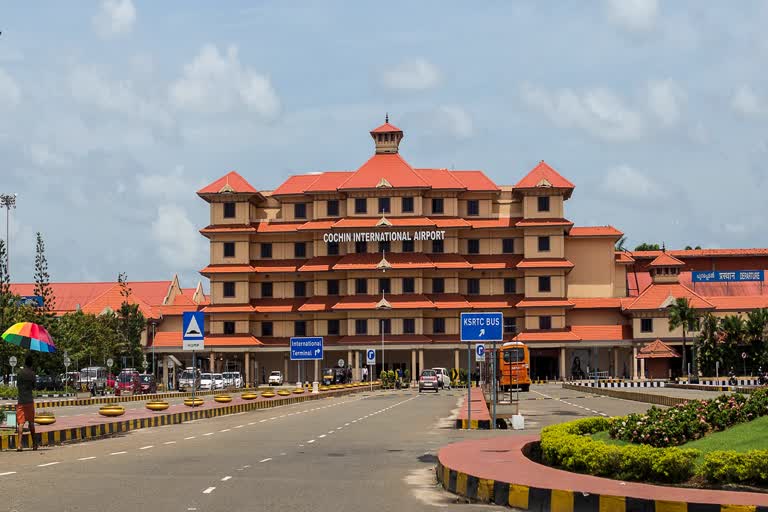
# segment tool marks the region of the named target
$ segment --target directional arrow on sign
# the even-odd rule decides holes
[[[484,336],[485,333],[485,329],[481,329],[479,333],[479,336]]]

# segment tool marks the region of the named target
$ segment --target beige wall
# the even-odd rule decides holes
[[[627,296],[627,266],[622,264],[615,264],[614,281],[614,297],[623,297]]]
[[[565,316],[565,311],[561,308],[532,308],[525,311],[525,328],[532,330],[539,330],[539,316],[552,316],[552,329],[562,329],[566,327]],[[518,319],[518,330],[520,327],[520,322]]]
[[[609,297],[614,296],[614,280],[616,276],[615,268],[614,241],[610,239],[598,238],[568,238],[565,243],[566,252],[565,257],[573,263],[574,267],[567,276],[568,297]]]
[[[524,254],[525,258],[553,258],[558,259],[563,258],[565,253],[564,248],[564,238],[561,230],[550,228],[529,228],[525,231],[524,248]],[[550,236],[550,251],[544,251],[540,252],[538,249],[538,236]]]
[[[522,209],[523,217],[528,219],[535,218],[564,218],[564,206],[562,196],[556,195],[550,196],[550,211],[546,212],[538,212],[538,196],[525,196],[522,203],[523,205]]]
[[[462,198],[458,203],[458,216],[465,218],[488,218],[492,216],[492,201],[488,199],[476,197],[470,198]],[[467,204],[469,199],[478,200],[479,204],[479,214],[471,217],[467,213],[468,209]]]
[[[210,260],[211,264],[246,264],[250,263],[249,244],[248,240],[238,241],[237,240],[221,240],[212,240],[210,243]],[[235,242],[235,257],[224,257],[224,242]]]
[[[575,309],[567,311],[567,325],[610,325],[625,324],[629,323],[627,317],[617,310],[604,309],[600,310]]]
[[[217,277],[211,281],[211,285],[212,303],[217,304],[243,304],[249,302],[249,291],[247,279],[244,275],[238,274],[234,274],[226,277]],[[235,282],[235,297],[227,298],[223,297],[223,282],[230,281]]]
[[[544,271],[539,270],[534,276],[527,272],[524,279],[525,283],[525,296],[533,298],[565,297],[565,277],[561,274],[548,274]],[[538,279],[539,275],[551,275],[551,292],[539,292]]]
[[[224,203],[216,202],[210,204],[210,223],[214,225],[231,224],[249,224],[249,203],[241,201],[236,203],[235,218],[224,218]]]
[[[669,331],[668,316],[663,316],[653,317],[653,330],[649,333],[645,333],[641,332],[641,318],[637,317],[632,319],[633,331],[633,336],[635,339],[648,340],[654,340],[658,338],[682,338],[682,327]],[[687,339],[691,339],[699,333],[696,332],[686,332]]]

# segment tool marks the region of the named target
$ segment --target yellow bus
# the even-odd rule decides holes
[[[528,348],[524,343],[513,341],[504,343],[500,348],[498,356],[499,374],[500,375],[499,384],[501,390],[505,391],[518,387],[525,392],[529,391],[531,383],[530,374],[530,353]]]

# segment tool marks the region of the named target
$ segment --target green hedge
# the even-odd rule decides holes
[[[703,463],[697,473],[710,482],[717,483],[729,483],[763,485],[768,484],[768,450],[753,450],[745,452],[725,451],[713,451],[706,455]]]
[[[656,448],[646,445],[616,446],[593,440],[589,435],[596,432],[608,430],[612,422],[605,418],[588,418],[581,420],[547,427],[542,430],[541,439],[541,448],[543,460],[547,464],[576,472],[634,481],[649,481],[667,483],[678,483],[690,479],[694,472],[694,462],[701,452],[691,449],[669,448]]]

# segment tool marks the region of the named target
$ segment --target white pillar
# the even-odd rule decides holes
[[[168,356],[162,356],[160,362],[161,366],[162,380],[163,389],[168,390],[168,367],[167,362]]]
[[[251,381],[251,376],[250,369],[251,371],[250,362],[250,357],[249,352],[246,351],[244,354],[244,372],[245,386],[249,388]]]
[[[618,347],[613,347],[613,357],[614,363],[613,365],[614,369],[614,373],[613,377],[618,377],[621,375],[621,371],[619,367],[619,360],[620,348]]]
[[[289,362],[289,361],[286,357],[284,360],[284,364],[283,377],[285,382],[287,383],[288,381],[288,372],[289,366],[288,368]]]
[[[356,350],[354,353],[354,367],[353,378],[357,381],[361,380],[360,351]]]
[[[637,352],[638,354],[637,346],[633,346],[633,360],[632,373],[632,377],[633,381],[638,379],[638,365]]]
[[[418,379],[416,362],[417,352],[414,348],[411,351],[411,381],[413,384]]]
[[[460,367],[460,354],[459,349],[454,349],[454,368],[459,369]]]
[[[645,358],[641,358],[643,359],[640,359],[640,375],[641,380],[645,380],[646,376],[645,371]]]
[[[319,380],[319,360],[314,360],[314,378],[313,382],[318,382]]]
[[[559,363],[560,373],[560,378],[562,381],[566,380],[567,375],[566,374],[566,348],[561,346],[560,351]]]
[[[419,372],[421,372],[424,368],[424,349],[419,349],[418,357],[419,359]]]

